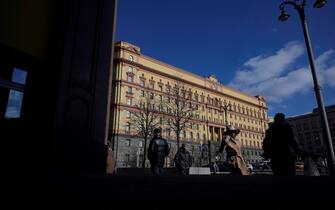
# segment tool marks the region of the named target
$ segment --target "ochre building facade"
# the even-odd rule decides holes
[[[193,128],[182,131],[181,142],[185,144],[195,158],[195,165],[204,165],[210,161],[214,161],[227,123],[233,125],[241,130],[239,137],[243,145],[242,152],[247,162],[253,163],[261,160],[262,146],[262,142],[268,122],[267,109],[266,103],[263,96],[251,96],[221,84],[214,75],[203,77],[154,59],[150,57],[143,55],[139,47],[125,42],[116,43],[114,66],[112,98],[110,138],[114,149],[117,161],[117,167],[139,167],[143,157],[143,139],[137,137],[135,131],[131,130],[129,123],[130,114],[140,97],[142,97],[144,92],[152,94],[161,98],[168,97],[172,88],[177,84],[182,86],[191,95],[192,103],[196,104],[199,108],[199,112],[192,120]],[[168,140],[171,146],[171,151],[166,163],[167,167],[173,166],[173,157],[177,151],[176,144],[176,138],[173,133],[167,132],[163,129],[163,137]]]

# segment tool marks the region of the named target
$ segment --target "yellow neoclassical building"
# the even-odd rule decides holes
[[[118,167],[139,167],[143,156],[143,139],[136,137],[129,124],[129,120],[130,114],[137,102],[144,92],[148,92],[161,98],[168,97],[171,90],[176,84],[180,85],[191,94],[192,103],[197,105],[200,111],[192,120],[192,127],[183,131],[181,137],[181,143],[185,144],[195,158],[195,164],[203,164],[214,158],[221,140],[227,123],[233,125],[241,130],[239,137],[243,145],[242,152],[247,162],[257,162],[260,158],[262,151],[262,142],[268,122],[266,103],[263,96],[252,96],[221,84],[214,75],[203,77],[173,66],[142,54],[140,47],[126,42],[121,41],[116,44],[114,65],[111,116],[110,138],[116,155]],[[170,155],[167,159],[167,166],[173,165],[172,160],[177,149],[175,137],[173,133],[167,132],[163,129],[163,137],[167,139],[171,145],[171,150]],[[205,145],[205,147],[200,147],[200,145]]]

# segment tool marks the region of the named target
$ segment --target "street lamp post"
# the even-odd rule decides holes
[[[281,14],[278,19],[280,21],[286,21],[290,15],[284,10],[286,5],[290,5],[294,7],[298,11],[303,30],[305,42],[307,50],[311,71],[314,85],[314,89],[318,106],[319,112],[320,115],[325,138],[328,150],[328,159],[329,175],[335,175],[335,158],[329,126],[321,92],[321,88],[318,81],[316,72],[315,67],[314,58],[310,41],[304,9],[306,5],[306,0],[303,0],[300,4],[296,1],[285,1],[282,3],[280,5]],[[321,8],[326,4],[327,0],[317,0],[314,4],[314,8]]]

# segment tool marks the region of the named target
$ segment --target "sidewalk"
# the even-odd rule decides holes
[[[239,209],[319,209],[325,208],[334,209],[334,201],[335,181],[334,177],[310,177],[298,176],[294,177],[256,176],[233,176],[229,175],[215,176],[211,175],[193,176],[172,175],[156,176],[147,174],[130,176],[114,175],[53,175],[22,182],[27,184],[19,186],[17,200],[21,202],[26,202],[27,206],[32,205],[33,209],[137,209],[205,209],[224,209],[228,206],[235,206],[234,210]]]

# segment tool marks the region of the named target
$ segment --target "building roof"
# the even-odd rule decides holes
[[[296,115],[288,117],[287,120],[292,120],[300,118],[305,118],[317,115],[318,113],[318,108],[314,108],[313,111],[314,112],[308,112],[300,115]],[[331,106],[326,106],[325,108],[327,113],[330,112],[331,112],[335,111],[335,105],[329,105]]]

